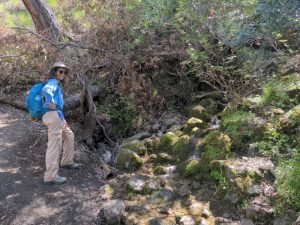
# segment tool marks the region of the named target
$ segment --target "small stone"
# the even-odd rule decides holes
[[[164,214],[172,214],[172,209],[167,207],[162,207],[159,209],[159,213]]]
[[[190,189],[188,185],[185,185],[181,186],[179,190],[179,194],[181,197],[185,197],[190,195],[191,193]]]
[[[156,199],[160,198],[167,202],[172,201],[177,197],[175,193],[172,191],[166,188],[161,188],[161,189],[153,194],[152,195],[151,197],[152,199]]]
[[[252,185],[248,188],[247,193],[249,196],[255,196],[260,195],[261,191],[260,187],[258,186],[260,185]]]
[[[196,224],[194,219],[190,216],[183,216],[180,220],[180,225],[195,225]]]
[[[201,188],[201,183],[196,181],[193,181],[192,185],[193,189],[198,190]]]
[[[126,149],[122,149],[119,153],[116,159],[116,166],[119,170],[134,171],[140,168],[143,163],[143,160],[134,152],[130,150]]]
[[[159,220],[161,219],[155,218],[151,218],[148,222],[148,224],[146,225],[163,225],[161,221]]]
[[[209,210],[205,209],[204,209],[201,215],[201,216],[205,218],[209,218],[210,214],[211,214]]]

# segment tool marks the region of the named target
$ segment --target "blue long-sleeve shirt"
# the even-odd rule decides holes
[[[49,111],[57,111],[61,119],[64,119],[64,115],[63,110],[64,102],[62,89],[60,84],[58,80],[56,79],[49,79],[43,88],[42,91],[43,96],[45,97],[44,108],[46,112]],[[55,110],[52,110],[48,108],[48,107],[50,103],[51,103],[55,104],[56,108]]]

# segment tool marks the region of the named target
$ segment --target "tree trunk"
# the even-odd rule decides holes
[[[39,33],[44,35],[51,39],[59,39],[62,35],[61,29],[60,28],[54,15],[50,9],[47,6],[44,0],[22,0],[25,6],[29,12],[30,13],[35,25],[36,29]]]

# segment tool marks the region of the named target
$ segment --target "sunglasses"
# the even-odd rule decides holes
[[[62,70],[58,70],[56,71],[60,74],[65,74],[66,76],[67,72],[67,71]]]

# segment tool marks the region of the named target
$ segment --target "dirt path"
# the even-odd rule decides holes
[[[68,177],[68,181],[65,185],[49,186],[43,184],[44,159],[45,155],[47,136],[45,127],[40,123],[35,123],[29,120],[28,113],[0,104],[0,225],[16,224],[29,225],[40,224],[87,225],[94,224],[96,214],[99,208],[101,202],[97,192],[103,183],[97,177],[97,173],[91,170],[91,167],[87,160],[84,160],[84,153],[80,150],[80,146],[77,146],[76,157],[82,165],[81,169],[75,172],[61,169],[59,174]]]

